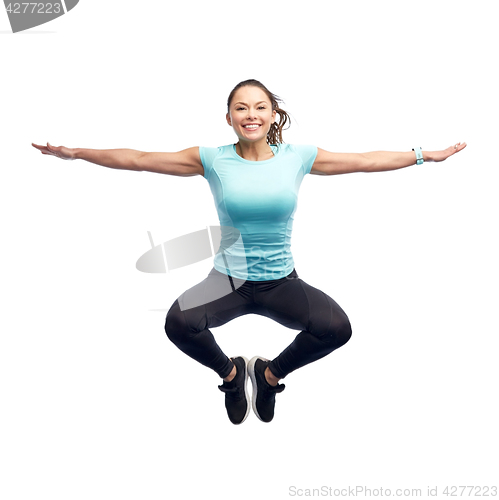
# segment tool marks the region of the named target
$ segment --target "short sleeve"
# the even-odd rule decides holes
[[[214,161],[217,156],[220,152],[222,148],[199,147],[199,151],[200,157],[204,170],[204,177],[208,180],[211,174],[213,166]]]
[[[303,165],[304,175],[309,174],[311,170],[317,156],[318,150],[317,146],[307,145],[294,145],[295,149],[299,156],[301,157]]]

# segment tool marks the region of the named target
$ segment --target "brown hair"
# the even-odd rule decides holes
[[[260,82],[254,79],[250,79],[239,83],[234,88],[229,95],[227,103],[228,113],[230,110],[230,105],[237,90],[245,86],[252,86],[257,87],[264,91],[271,102],[272,108],[279,116],[279,121],[272,123],[269,131],[267,135],[267,143],[270,144],[277,145],[283,143],[282,134],[285,125],[288,123],[287,130],[291,123],[291,119],[287,112],[279,107],[279,103],[284,102],[279,97],[272,93]]]

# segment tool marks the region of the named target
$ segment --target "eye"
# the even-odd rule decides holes
[[[237,107],[236,110],[240,111],[238,110],[243,110],[246,108],[242,107]]]

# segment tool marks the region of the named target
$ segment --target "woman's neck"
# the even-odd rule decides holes
[[[274,156],[273,152],[270,146],[266,143],[246,143],[239,141],[236,145],[236,153],[243,158],[250,161],[262,161],[270,159]]]

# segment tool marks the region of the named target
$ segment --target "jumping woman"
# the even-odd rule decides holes
[[[190,357],[215,371],[223,380],[219,388],[225,395],[225,405],[230,421],[239,425],[247,418],[251,406],[260,421],[269,422],[274,418],[275,396],[286,388],[279,381],[295,370],[323,357],[345,344],[351,338],[351,327],[347,315],[331,297],[303,281],[296,272],[290,246],[291,235],[299,188],[305,174],[332,175],[359,172],[376,172],[394,170],[429,161],[440,162],[465,148],[467,143],[459,143],[441,151],[426,152],[418,148],[408,152],[333,153],[313,146],[283,144],[282,130],[290,121],[288,114],[279,106],[283,101],[255,79],[238,83],[228,97],[226,119],[238,138],[238,143],[216,148],[194,147],[175,153],[144,152],[128,149],[101,150],[32,145],[43,153],[68,160],[81,159],[110,168],[153,172],[186,177],[200,175],[206,179],[213,194],[220,222],[221,236],[220,248],[214,258],[214,267],[203,281],[185,292],[174,302],[166,316],[165,330],[168,337],[177,347]],[[235,318],[247,314],[256,314],[268,317],[289,328],[300,331],[292,343],[271,361],[257,355],[249,361],[245,356],[227,357],[216,342],[210,329],[223,325]],[[247,389],[248,375],[253,388],[251,405]]]

